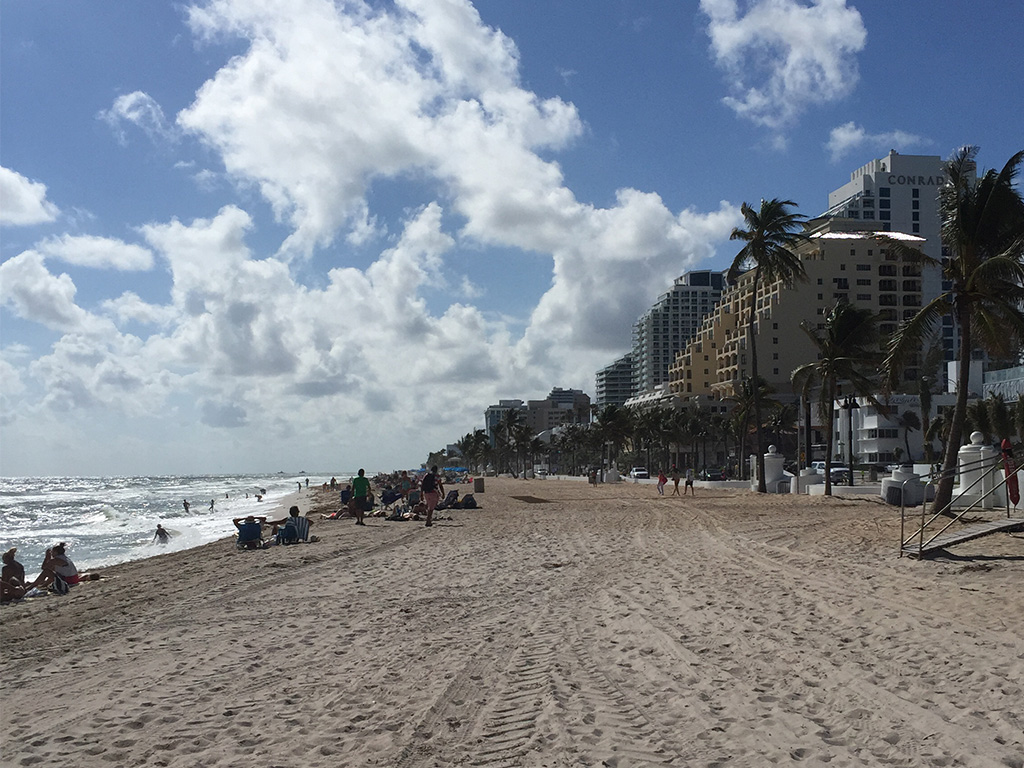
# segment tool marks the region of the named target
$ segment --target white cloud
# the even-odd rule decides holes
[[[701,0],[701,9],[709,18],[708,32],[716,62],[730,75],[732,94],[724,100],[737,114],[776,131],[792,123],[807,107],[836,101],[851,93],[859,78],[855,55],[865,48],[867,34],[859,12],[842,0],[811,0],[809,5],[799,0],[749,0],[743,13],[737,0]]]
[[[100,306],[103,312],[114,316],[119,323],[137,322],[149,325],[165,325],[173,322],[177,317],[177,312],[172,306],[158,306],[143,301],[135,292],[127,291],[117,298],[103,301]]]
[[[55,276],[48,272],[41,254],[34,251],[26,251],[0,264],[0,306],[9,306],[20,317],[57,331],[69,331],[80,330],[89,323],[89,314],[75,303],[76,288],[70,277],[65,274]]]
[[[838,161],[850,153],[865,148],[875,151],[884,151],[890,149],[898,149],[902,151],[912,148],[930,144],[929,140],[915,134],[899,130],[870,134],[862,127],[851,121],[840,126],[833,128],[826,146],[830,153],[832,161]]]
[[[212,431],[230,426],[232,450],[332,455],[340,440],[368,466],[385,466],[410,444],[443,444],[479,423],[483,407],[505,396],[541,397],[553,386],[592,388],[593,372],[623,352],[634,320],[679,274],[706,261],[742,218],[729,202],[710,212],[671,211],[658,195],[623,188],[607,209],[579,203],[550,154],[579,137],[583,126],[574,106],[557,99],[542,100],[519,84],[517,52],[505,35],[486,27],[465,0],[402,0],[382,11],[356,1],[339,5],[325,0],[215,0],[190,11],[192,29],[200,36],[240,38],[247,47],[204,84],[177,122],[218,153],[228,174],[240,187],[257,188],[293,232],[278,253],[265,258],[245,242],[255,223],[247,210],[229,204],[208,218],[147,223],[139,229],[146,248],[91,250],[123,268],[154,256],[169,272],[167,295],[144,300],[119,284],[94,316],[76,305],[71,278],[49,274],[40,251],[27,252],[3,265],[14,279],[4,302],[23,316],[66,334],[27,370],[47,394],[31,404],[42,413],[72,409],[155,415],[183,426],[169,439],[191,444],[190,426]],[[500,317],[464,276],[448,267],[452,252],[470,256],[491,245],[507,259],[523,258],[523,269],[550,269],[550,288],[523,317]],[[409,177],[420,196],[400,221],[372,208],[374,182]],[[293,259],[332,242],[338,266],[308,286],[308,263]],[[386,233],[386,247],[366,269],[345,266],[345,241],[365,245]],[[52,254],[90,251],[82,241],[63,237],[49,246]],[[114,323],[139,323],[152,334],[139,337],[118,330]]]
[[[80,266],[127,271],[150,270],[153,265],[152,253],[143,247],[114,239],[95,236],[80,236],[65,235],[46,239],[35,245],[35,249],[46,257],[57,259]]]
[[[160,105],[149,95],[139,90],[117,97],[110,109],[101,111],[97,116],[111,127],[121,144],[127,144],[126,125],[132,125],[144,132],[151,141],[159,144],[173,142],[178,138],[175,127],[168,122]]]
[[[44,183],[32,181],[12,170],[5,167],[0,168],[0,225],[23,226],[54,222],[59,214],[59,209],[45,198],[47,189]]]

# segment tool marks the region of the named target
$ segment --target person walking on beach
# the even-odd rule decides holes
[[[352,493],[350,506],[357,517],[356,525],[365,525],[363,520],[365,513],[369,510],[370,496],[370,482],[365,476],[365,469],[359,468],[357,476],[352,481]]]
[[[426,508],[426,527],[431,527],[434,510],[439,502],[441,497],[444,492],[443,484],[438,475],[438,468],[436,465],[431,467],[430,471],[426,474],[421,482],[420,488]]]
[[[170,542],[171,536],[167,530],[163,528],[162,524],[158,524],[155,532],[153,542],[159,540],[159,544],[166,544]]]
[[[663,471],[659,469],[657,488],[659,495],[664,495],[664,488],[668,481]]]
[[[674,485],[672,495],[680,495],[679,490],[680,474],[676,466],[671,467],[671,477],[673,481]]]
[[[692,468],[687,468],[686,473],[685,479],[684,496],[687,490],[689,490],[691,496],[695,495],[694,492],[694,474]]]

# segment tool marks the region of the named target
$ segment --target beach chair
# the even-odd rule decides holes
[[[458,490],[450,490],[442,502],[439,502],[435,509],[438,510],[451,509],[458,501]]]
[[[401,500],[402,498],[402,494],[400,490],[392,489],[387,489],[381,495],[380,502],[384,510],[388,511],[392,511],[392,505]]]
[[[309,520],[302,516],[291,517],[279,531],[277,535],[277,543],[282,545],[293,544],[303,541],[305,542],[309,540],[310,525]]]
[[[264,544],[262,536],[262,524],[258,522],[246,523],[238,525],[238,538],[236,542],[236,547],[243,550],[252,549],[258,549],[262,548]]]

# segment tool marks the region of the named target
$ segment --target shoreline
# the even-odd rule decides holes
[[[920,562],[897,558],[899,512],[875,500],[761,496],[743,491],[698,489],[696,497],[658,497],[652,485],[488,478],[480,509],[444,511],[433,528],[369,517],[365,529],[342,521],[320,521],[319,488],[280,498],[275,516],[297,501],[320,542],[240,553],[233,538],[103,569],[105,579],[75,587],[67,597],[50,596],[2,608],[0,685],[6,708],[0,762],[7,764],[282,766],[491,764],[762,764],[792,762],[1007,765],[1024,752],[1024,718],[1018,708],[1024,685],[1024,536],[1002,534],[968,544],[946,559]]]

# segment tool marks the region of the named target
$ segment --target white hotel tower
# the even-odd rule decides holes
[[[874,160],[852,172],[848,183],[830,193],[828,199],[829,208],[824,216],[866,220],[873,224],[880,223],[882,229],[911,234],[926,238],[921,250],[936,261],[942,258],[938,196],[939,187],[945,182],[942,158],[938,156],[902,155],[891,149],[888,156]],[[942,287],[940,269],[924,267],[921,276],[921,292],[926,302],[938,295]],[[951,316],[943,319],[942,338],[947,360],[954,359],[955,339]]]

